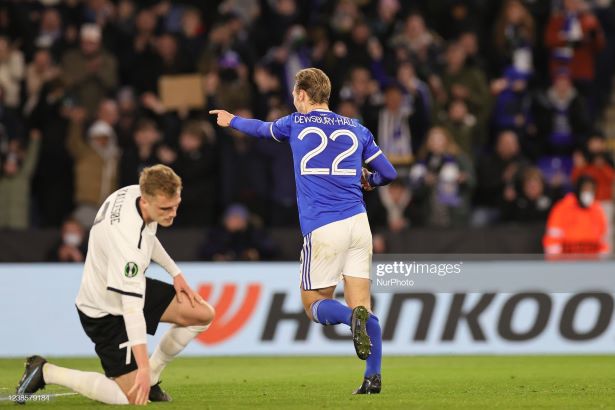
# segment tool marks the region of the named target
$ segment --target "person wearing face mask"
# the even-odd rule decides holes
[[[557,258],[567,255],[603,255],[609,253],[609,247],[606,236],[607,230],[605,213],[595,199],[596,181],[588,175],[583,175],[578,178],[574,191],[568,194],[554,206],[549,216],[543,242],[545,253],[549,258]]]
[[[87,240],[84,228],[75,218],[69,218],[64,221],[62,226],[60,239],[49,252],[46,259],[51,262],[83,262],[87,251]]]

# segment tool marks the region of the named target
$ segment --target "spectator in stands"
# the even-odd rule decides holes
[[[399,14],[401,10],[400,0],[378,0],[377,17],[372,20],[372,29],[374,33],[379,39],[383,43],[393,35],[396,24],[399,18]]]
[[[35,46],[48,50],[55,61],[59,61],[64,50],[65,46],[62,27],[62,17],[58,10],[54,8],[47,8],[42,13],[40,21],[39,28],[35,41]]]
[[[463,226],[468,223],[469,217],[470,197],[475,184],[473,168],[469,160],[454,141],[448,131],[441,127],[433,127],[428,134],[426,142],[417,155],[417,161],[410,170],[410,177],[412,194],[417,206],[421,208],[421,217],[416,219],[418,223],[434,227],[442,227]]]
[[[74,164],[67,148],[68,113],[72,108],[72,101],[67,94],[65,85],[61,78],[55,78],[43,84],[37,103],[27,119],[30,125],[40,130],[42,134],[41,149],[33,182],[33,191],[35,199],[35,208],[38,212],[38,222],[40,227],[59,227],[63,220],[73,211],[74,187]]]
[[[119,116],[118,105],[116,101],[112,99],[104,99],[99,104],[97,112],[95,121],[102,122],[106,124],[115,130],[119,120]]]
[[[155,121],[148,119],[141,119],[135,128],[134,135],[134,144],[128,147],[122,154],[122,158],[120,164],[120,186],[138,184],[139,176],[142,170],[147,167],[163,162],[160,156],[161,140],[161,136]]]
[[[262,118],[266,117],[270,109],[281,106],[286,99],[283,93],[281,81],[272,70],[270,66],[262,65],[257,65],[254,70],[253,79],[256,86],[256,92],[254,97],[253,110],[256,118]]]
[[[176,226],[213,226],[217,220],[218,196],[219,191],[216,177],[219,167],[219,157],[214,129],[208,122],[189,122],[184,127],[179,139],[179,148],[176,158],[171,164],[176,173],[181,176],[183,185],[181,211],[175,221]]]
[[[339,47],[332,47],[332,41],[325,26],[317,26],[308,32],[311,49],[310,57],[314,66],[319,68],[330,75],[332,85],[332,89],[338,90],[342,88],[347,67],[339,63],[338,57],[335,53],[339,54],[344,51]],[[331,97],[331,102],[336,103],[337,96],[334,93]]]
[[[181,22],[181,31],[179,39],[180,47],[187,55],[188,61],[197,61],[200,55],[202,50],[206,43],[205,30],[200,11],[196,8],[192,7],[186,7],[182,13]]]
[[[80,48],[67,51],[64,55],[62,61],[62,68],[65,82],[76,97],[80,105],[86,108],[87,113],[90,118],[94,116],[99,104],[117,85],[117,65],[115,57],[103,49],[101,43],[101,30],[96,24],[85,24],[81,27],[80,36]]]
[[[228,51],[217,62],[219,81],[215,96],[216,104],[231,107],[232,110],[250,106],[250,100],[252,96],[251,88],[248,77],[249,73],[246,65],[240,60],[240,56],[236,52]]]
[[[125,32],[126,40],[126,44],[122,44],[120,48],[119,55],[122,57],[118,59],[120,75],[124,82],[130,84],[135,88],[135,92],[139,95],[145,92],[152,92],[157,88],[156,79],[152,79],[148,68],[155,63],[156,58],[155,49],[155,39],[157,20],[155,13],[151,8],[141,8],[134,19],[134,30],[127,28],[130,32]]]
[[[521,188],[519,194],[514,187],[507,187],[504,193],[504,199],[501,214],[501,221],[505,222],[526,223],[545,223],[553,203],[553,199],[545,190],[545,183],[541,172],[538,168],[530,167],[524,171],[520,182]]]
[[[529,77],[524,73],[514,68],[508,68],[502,77],[495,79],[491,82],[491,92],[495,99],[492,116],[492,124],[494,132],[498,132],[508,129],[514,130],[520,136],[525,136],[533,130],[531,113],[532,103],[532,96],[528,86]]]
[[[224,215],[223,226],[219,228],[215,228],[210,231],[204,244],[200,255],[203,260],[222,261],[245,261],[268,260],[274,255],[274,246],[267,234],[263,231],[253,226],[250,222],[250,216],[247,208],[242,205],[234,204],[227,208]]]
[[[141,95],[140,101],[145,113],[141,113],[143,117],[150,119],[154,118],[159,125],[162,135],[162,139],[167,145],[177,146],[178,138],[182,126],[182,122],[188,120],[191,116],[191,111],[186,107],[178,107],[177,110],[168,110],[159,97],[154,92],[147,92]]]
[[[427,78],[437,71],[443,41],[438,34],[429,30],[422,15],[417,13],[411,13],[406,18],[401,31],[391,39],[391,45],[396,51],[398,59],[411,61],[420,77]]]
[[[549,20],[545,34],[545,44],[550,49],[551,55],[550,68],[553,76],[563,68],[570,71],[570,76],[578,90],[586,99],[590,99],[593,93],[593,81],[595,77],[595,63],[597,54],[605,45],[604,33],[599,22],[594,15],[585,0],[563,0],[561,10],[554,10]]]
[[[348,41],[345,43],[347,49],[345,61],[351,66],[359,66],[370,67],[372,62],[372,57],[369,50],[368,42],[373,41],[379,42],[372,35],[371,29],[366,20],[360,19],[354,22]]]
[[[408,170],[413,158],[411,126],[412,114],[411,108],[403,104],[403,93],[401,87],[397,84],[391,84],[385,89],[384,96],[384,105],[379,112],[376,139],[383,152],[399,172],[403,170]]]
[[[376,254],[383,254],[388,253],[388,244],[385,236],[381,233],[375,233],[374,232],[372,241],[373,243],[373,253]]]
[[[545,252],[548,257],[556,258],[571,254],[584,254],[593,255],[604,254],[609,252],[606,236],[607,229],[605,216],[603,210],[595,200],[595,182],[590,176],[580,176],[577,181],[575,191],[566,195],[561,201],[555,204],[549,216],[543,242]]]
[[[21,83],[25,75],[25,67],[23,54],[19,49],[12,46],[8,38],[4,36],[0,36],[0,86],[4,91],[4,102],[6,107],[13,110],[18,110],[20,103]]]
[[[117,189],[118,183],[118,162],[120,155],[117,145],[115,132],[110,125],[103,121],[96,121],[87,131],[87,143],[84,139],[84,123],[86,115],[85,108],[76,107],[71,110],[71,119],[68,132],[67,147],[75,162],[75,202],[77,207],[73,216],[84,226],[88,227],[92,225],[97,211],[104,199]]]
[[[359,109],[364,125],[373,130],[377,129],[377,122],[379,107],[382,103],[383,99],[377,82],[373,79],[369,70],[363,67],[352,67],[348,72],[347,76],[348,80],[341,89],[339,96],[341,100],[348,100],[353,102]]]
[[[533,115],[537,129],[537,133],[543,140],[542,153],[548,155],[560,155],[570,157],[575,147],[580,145],[591,129],[591,123],[585,101],[576,90],[567,71],[563,70],[558,73],[553,81],[553,85],[545,92],[539,95],[535,102]]]
[[[472,218],[472,225],[477,226],[483,226],[491,224],[499,220],[501,207],[505,192],[515,188],[528,162],[521,153],[517,134],[513,131],[508,130],[502,132],[498,135],[494,153],[485,155],[479,159],[477,167],[477,188],[474,200],[476,206]]]
[[[222,183],[221,196],[223,207],[227,207],[234,203],[241,203],[246,205],[252,213],[265,220],[268,213],[267,204],[267,168],[263,156],[259,154],[255,145],[262,141],[247,137],[240,132],[229,128],[225,128],[219,132],[219,139],[221,155],[221,166],[220,170]],[[245,118],[253,118],[252,113],[248,110],[239,110],[235,113]]]
[[[130,147],[134,144],[133,138],[133,134],[140,116],[139,108],[137,102],[134,92],[134,89],[130,87],[124,87],[118,91],[117,98],[117,104],[118,118],[116,126],[119,146],[124,150]]]
[[[574,159],[574,166],[572,174],[573,182],[581,175],[587,175],[592,177],[596,183],[596,201],[612,201],[613,183],[615,180],[615,170],[612,158],[611,158],[607,149],[606,140],[605,136],[600,133],[593,133],[588,139],[583,150],[575,152]]]
[[[52,57],[48,49],[40,49],[35,52],[32,62],[27,65],[25,77],[26,100],[23,111],[25,115],[29,115],[37,104],[43,85],[47,82],[60,76],[61,72],[58,66],[53,62]]]
[[[483,72],[487,72],[487,63],[479,48],[480,41],[477,32],[473,31],[467,31],[460,34],[457,41],[466,54],[466,64],[468,67],[477,68]]]
[[[470,159],[474,158],[474,153],[480,150],[479,141],[476,141],[477,133],[477,120],[475,116],[469,112],[466,102],[459,99],[452,101],[449,105],[448,110],[443,118],[438,118],[438,122],[445,128],[446,128],[453,138],[454,142],[458,145],[464,154]]]
[[[600,205],[604,212],[607,223],[607,241],[610,246],[612,243],[613,203],[613,185],[615,181],[615,168],[608,152],[604,135],[595,132],[587,141],[585,149],[580,152],[576,152],[574,156],[574,166],[571,178],[574,183],[581,176],[586,175],[592,177],[596,184],[595,197],[596,202]]]
[[[74,218],[68,218],[63,223],[61,229],[61,237],[58,241],[48,252],[47,257],[47,261],[54,262],[84,262],[88,244],[87,237],[84,227]]]
[[[477,20],[479,10],[474,8],[472,3],[464,0],[449,0],[446,9],[445,15],[439,18],[438,32],[448,41],[454,39],[458,39],[462,33],[478,29]]]
[[[22,84],[25,74],[24,54],[18,49],[12,46],[7,36],[0,36],[0,91],[2,103],[0,108],[2,112],[0,120],[4,125],[8,134],[12,138],[22,138],[24,133],[24,127],[20,120],[19,112],[21,100]]]
[[[2,204],[0,207],[0,228],[19,229],[27,229],[29,225],[30,197],[30,184],[35,168],[40,147],[41,132],[34,128],[30,133],[30,139],[27,150],[24,152],[20,145],[19,140],[13,139],[9,144],[8,151],[5,157],[0,159],[0,198],[2,198]]]
[[[161,75],[172,75],[193,72],[195,68],[192,63],[185,55],[183,50],[179,48],[175,37],[170,34],[163,34],[156,39],[157,62],[154,67],[148,67],[153,73],[156,82]],[[157,89],[157,82],[156,84],[154,89]]]
[[[410,129],[412,136],[412,147],[414,153],[423,145],[425,137],[430,125],[431,115],[431,94],[428,85],[417,76],[413,65],[409,62],[402,62],[397,66],[396,79],[404,93],[404,100],[403,105],[409,108],[412,118],[410,122]]]
[[[506,0],[500,10],[495,26],[494,35],[493,39],[495,52],[493,56],[495,68],[495,74],[500,75],[507,70],[512,69],[519,73],[527,74],[533,71],[532,55],[535,38],[535,24],[534,19],[521,0]]]
[[[271,140],[266,141],[264,140],[256,144],[254,148],[256,153],[263,158],[262,165],[266,169],[268,190],[268,204],[269,212],[265,212],[267,225],[276,226],[281,227],[296,226],[297,220],[297,213],[296,190],[295,181],[293,175],[293,159],[289,144],[281,144]],[[290,114],[290,110],[286,106],[279,108],[272,108],[266,117],[266,121],[274,121],[286,115]]]
[[[490,97],[485,75],[479,69],[466,66],[466,54],[463,48],[457,43],[452,43],[448,48],[446,54],[446,65],[443,71],[440,79],[433,77],[430,83],[434,89],[435,100],[440,109],[444,109],[452,100],[459,99],[465,101],[470,111],[477,119],[479,126],[478,130],[481,134],[477,137],[479,141],[484,141],[485,135],[484,131],[486,127],[488,116],[490,109]]]
[[[398,232],[410,226],[410,204],[412,199],[412,195],[405,181],[401,179],[397,179],[386,186],[386,189],[378,189],[380,200],[386,211],[387,224],[390,231],[394,232]]]

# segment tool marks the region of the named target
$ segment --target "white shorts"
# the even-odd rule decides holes
[[[348,218],[328,224],[316,229],[304,237],[304,243],[301,255],[300,286],[305,290],[311,290],[324,288],[336,285],[341,280],[343,275],[369,279],[372,256],[372,236],[366,213],[361,213]]]

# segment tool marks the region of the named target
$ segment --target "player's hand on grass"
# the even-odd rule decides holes
[[[175,289],[178,303],[182,303],[186,297],[193,308],[194,308],[196,304],[204,304],[205,302],[203,298],[188,285],[182,273],[180,273],[174,277],[174,281],[173,285]]]
[[[150,376],[150,369],[145,367],[139,367],[137,371],[134,384],[128,393],[128,396],[131,396],[136,393],[136,396],[134,404],[139,405],[145,405],[148,403],[150,387],[151,383]]]
[[[230,126],[230,122],[234,117],[234,115],[225,110],[211,110],[210,109],[209,114],[217,115],[217,124],[222,127],[226,127]]]
[[[366,191],[370,191],[374,189],[374,187],[370,185],[369,180],[369,175],[371,175],[371,173],[367,168],[363,167],[362,169],[361,182],[362,189]]]

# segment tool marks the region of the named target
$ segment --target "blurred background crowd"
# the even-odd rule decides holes
[[[246,117],[273,120],[293,112],[291,93],[294,73],[310,65],[323,69],[332,79],[331,110],[359,120],[372,131],[379,145],[397,168],[400,178],[389,186],[364,195],[374,232],[398,232],[419,227],[452,228],[534,223],[545,225],[554,205],[562,201],[560,216],[551,218],[545,237],[546,252],[562,251],[562,232],[580,234],[579,241],[593,250],[608,250],[612,219],[612,188],[615,177],[611,150],[615,129],[612,86],[615,63],[615,10],[610,0],[332,0],[227,0],[223,1],[87,0],[2,1],[0,9],[0,229],[62,228],[62,237],[49,259],[76,260],[83,257],[84,236],[101,202],[118,187],[137,183],[140,169],[160,162],[173,167],[184,180],[183,201],[174,227],[210,228],[199,255],[203,259],[268,259],[276,252],[265,229],[298,226],[292,159],[288,145],[250,139],[237,132],[215,127],[207,110],[220,107]],[[184,74],[197,74],[203,105],[170,107],[161,96],[160,79]],[[564,229],[574,212],[590,209],[577,227]],[[375,234],[376,251],[386,250],[382,238]],[[589,234],[587,224],[601,226]]]

